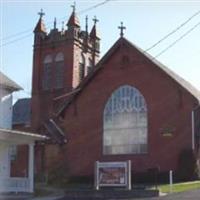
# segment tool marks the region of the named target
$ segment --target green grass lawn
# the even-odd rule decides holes
[[[172,188],[172,192],[181,192],[194,189],[200,189],[200,181],[192,181],[194,182],[189,182],[179,183],[173,184]],[[159,185],[158,188],[162,193],[169,193],[170,191],[170,185],[168,184],[164,184],[166,185]]]

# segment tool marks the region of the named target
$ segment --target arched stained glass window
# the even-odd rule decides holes
[[[42,84],[42,88],[45,90],[49,90],[51,86],[52,70],[52,59],[51,55],[46,55],[43,62],[43,75]]]
[[[145,100],[143,96],[137,89],[129,85],[125,85],[120,87],[112,93],[111,97],[108,100],[105,106],[104,111],[104,115],[103,124],[104,128],[103,133],[103,153],[106,154],[116,155],[117,154],[138,154],[147,152],[147,108]]]
[[[55,58],[55,62],[64,61],[64,56],[62,52],[58,52],[60,53],[57,53]]]
[[[63,87],[64,75],[64,56],[62,52],[60,52],[56,54],[55,61],[55,75],[54,88],[58,89]]]

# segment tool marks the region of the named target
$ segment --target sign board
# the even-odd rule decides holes
[[[125,187],[129,189],[131,189],[131,163],[130,161],[122,162],[101,162],[97,161],[96,163],[95,172],[95,185],[97,190],[101,187],[110,187],[108,186],[115,187]]]

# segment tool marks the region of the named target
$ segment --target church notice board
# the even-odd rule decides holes
[[[131,161],[119,162],[102,162],[96,161],[95,172],[95,186],[98,191],[100,187],[124,187],[130,190],[131,190]]]

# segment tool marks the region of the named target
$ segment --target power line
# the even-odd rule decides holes
[[[186,32],[180,37],[168,46],[154,57],[154,59],[158,57],[164,53],[169,49],[174,46],[174,45],[185,37],[194,30],[200,25],[200,22],[199,22],[196,24],[190,29]]]
[[[9,42],[4,43],[1,45],[0,46],[1,47],[11,44],[24,39],[31,36],[32,34],[33,33],[29,33],[29,34],[19,38],[11,41]]]
[[[106,0],[102,2],[90,7],[83,10],[77,13],[81,14],[80,15],[93,9],[101,6],[109,2],[110,1],[112,0]]]
[[[195,17],[200,14],[200,10],[198,11],[190,17],[184,22],[176,28],[169,33],[154,44],[145,50],[145,52],[146,52],[152,49],[166,39],[173,34],[179,30],[188,23]]]
[[[82,15],[84,13],[96,8],[101,6],[109,2],[110,1],[112,0],[106,0],[100,3],[96,4],[95,5],[85,9],[78,12],[78,14]],[[19,35],[22,35],[26,33],[32,32],[33,28],[31,28],[17,33],[16,34],[12,34],[8,36],[2,38],[1,36],[0,38],[2,41],[4,40],[7,40],[13,37],[15,37]],[[52,24],[54,22],[52,21],[45,24],[48,25]],[[63,17],[58,19],[59,21],[64,19],[67,17]],[[47,28],[51,28],[48,26],[47,26]],[[10,45],[10,42],[9,43]]]

